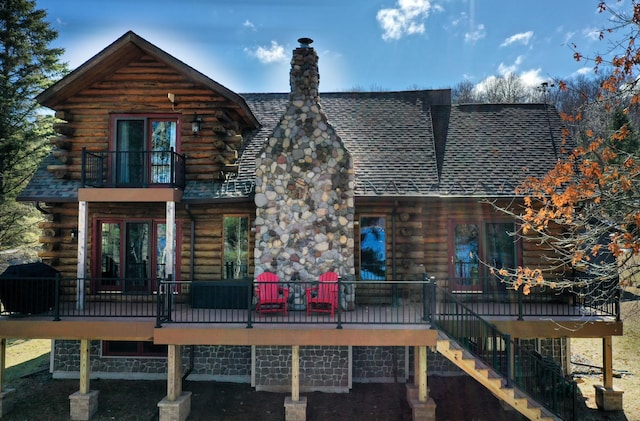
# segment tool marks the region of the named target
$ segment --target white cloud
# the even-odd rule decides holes
[[[465,33],[464,40],[465,38],[465,42],[470,43],[474,43],[481,39],[483,39],[486,35],[486,33],[484,24],[478,24],[472,31]]]
[[[397,8],[380,9],[375,17],[383,30],[382,38],[386,41],[391,40],[397,40],[406,35],[420,34],[425,32],[425,26],[424,22],[432,9],[436,11],[443,11],[442,7],[434,4],[429,0],[397,0]]]
[[[541,76],[541,68],[531,69],[523,72],[519,74],[520,78],[525,85],[529,87],[537,87],[541,85],[541,83],[547,80]]]
[[[526,31],[528,32],[518,33],[513,35],[505,39],[505,41],[499,46],[505,47],[515,43],[520,43],[524,45],[528,45],[534,34],[533,31]]]
[[[498,72],[501,76],[505,76],[511,73],[515,73],[522,62],[524,58],[523,56],[518,56],[514,62],[513,64],[509,65],[503,64],[505,63],[500,63],[498,67]]]
[[[589,67],[583,67],[581,68],[575,72],[573,73],[576,75],[585,75],[589,74],[593,72],[593,68]]]
[[[254,31],[256,31],[256,27],[255,26],[251,21],[247,20],[245,20],[245,22],[241,25],[244,27],[250,29]]]
[[[279,62],[287,60],[287,57],[285,53],[284,47],[280,45],[275,41],[271,41],[271,47],[266,47],[260,46],[253,50],[245,48],[245,52],[251,56],[256,57],[260,62],[265,63],[270,63]]]
[[[583,37],[584,36],[595,41],[599,39],[601,31],[595,28],[586,28],[582,30]]]

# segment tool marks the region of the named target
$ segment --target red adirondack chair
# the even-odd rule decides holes
[[[288,313],[288,305],[287,305],[289,290],[278,284],[280,278],[274,273],[268,272],[264,272],[256,278],[257,284],[256,288],[257,298],[256,312],[260,313],[275,312],[279,312],[283,311],[286,316]]]
[[[339,275],[335,272],[327,272],[319,276],[318,285],[306,289],[307,307],[307,315],[309,315],[311,311],[320,312],[331,313],[332,318],[338,305],[338,279]]]

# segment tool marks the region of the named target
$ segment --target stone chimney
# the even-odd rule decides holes
[[[320,105],[318,93],[319,82],[318,57],[308,38],[300,38],[300,47],[294,50],[291,62],[289,103],[280,121],[256,157],[255,275],[268,271],[276,272],[285,283],[291,280],[314,281],[325,271],[334,270],[343,276],[354,276],[354,173],[351,155],[329,122]]]

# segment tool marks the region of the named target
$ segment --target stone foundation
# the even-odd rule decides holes
[[[285,412],[285,421],[306,421],[307,397],[300,397],[298,401],[293,401],[291,397],[286,397],[284,402]]]
[[[6,389],[0,393],[0,418],[4,417],[7,414],[12,411],[14,405],[15,389]]]
[[[320,391],[330,393],[349,393],[349,352],[346,346],[324,347],[300,346],[300,390],[304,392]],[[256,350],[255,373],[255,386],[257,391],[265,391],[286,393],[291,391],[291,347],[281,346],[257,346]]]
[[[190,414],[191,404],[191,392],[183,392],[176,400],[170,401],[166,397],[158,403],[159,411],[159,421],[185,421]]]
[[[70,404],[70,420],[80,420],[85,421],[90,419],[98,410],[98,401],[99,391],[91,391],[85,394],[78,391],[69,396]]]
[[[606,388],[601,385],[594,385],[595,391],[596,404],[598,408],[603,411],[623,411],[623,391],[612,388]]]

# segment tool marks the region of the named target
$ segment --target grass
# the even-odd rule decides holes
[[[640,347],[640,302],[637,297],[640,292],[640,288],[633,288],[636,299],[622,302],[622,317],[624,324],[624,336],[613,336],[613,361],[614,377],[613,384],[615,389],[624,390],[623,401],[624,412],[628,420],[640,420],[640,355],[638,351]],[[579,354],[591,361],[591,365],[602,367],[602,338],[583,338],[571,340],[571,351],[573,355]],[[579,386],[583,395],[587,399],[586,403],[589,408],[596,408],[594,385],[602,385],[602,377],[599,370],[594,370],[593,374],[582,376],[579,380]]]
[[[21,339],[8,339],[7,343],[5,380],[7,383],[36,372],[48,369],[50,361],[51,340],[47,339],[33,339],[29,340]]]

